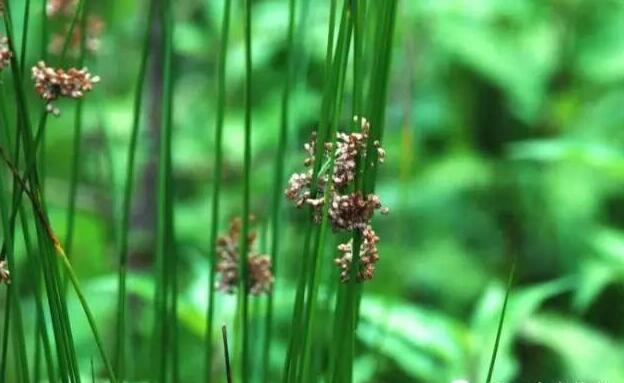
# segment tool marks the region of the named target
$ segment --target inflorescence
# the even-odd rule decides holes
[[[48,0],[47,5],[47,15],[51,17],[55,17],[60,15],[69,16],[72,14],[77,6],[78,2],[77,0]]]
[[[370,223],[377,209],[383,214],[388,214],[388,209],[382,206],[379,196],[372,194],[365,195],[360,191],[353,191],[357,173],[359,159],[365,159],[370,129],[370,124],[365,118],[361,118],[360,132],[345,133],[337,132],[335,144],[331,142],[324,143],[323,154],[326,161],[317,177],[316,189],[312,190],[313,171],[312,166],[315,161],[317,136],[315,132],[304,146],[308,155],[304,161],[304,166],[309,170],[292,174],[285,192],[286,197],[298,207],[307,205],[312,208],[314,221],[318,224],[321,220],[325,203],[325,191],[328,186],[329,197],[327,209],[328,218],[334,231],[357,231],[363,235],[359,253],[358,281],[365,281],[374,278],[375,265],[379,258],[377,247],[379,239]],[[353,258],[352,241],[338,245],[339,255],[335,261],[340,270],[340,277],[343,282],[348,282]],[[384,163],[385,152],[377,140],[372,144],[377,153],[377,162]],[[327,174],[327,165],[334,160],[333,174]],[[359,121],[358,117],[354,117],[354,122]]]
[[[216,244],[216,251],[218,259],[216,269],[220,277],[216,287],[220,290],[230,294],[235,292],[239,282],[240,236],[241,234],[242,222],[240,218],[233,218],[230,223],[230,227],[228,233],[219,237]],[[271,292],[273,281],[272,264],[271,260],[268,256],[258,254],[253,250],[253,246],[257,237],[256,232],[250,232],[248,238],[248,254],[247,258],[249,274],[249,293],[254,295],[267,294]]]
[[[8,38],[4,36],[0,36],[0,70],[2,70],[6,67],[9,66],[11,60],[12,54],[11,50],[10,50]]]
[[[101,37],[105,28],[105,23],[98,15],[89,15],[87,19],[85,28],[86,34],[85,39],[85,48],[90,54],[94,54],[98,52],[101,46]],[[53,55],[61,55],[64,49],[66,37],[70,32],[70,28],[71,24],[68,20],[61,31],[53,33],[51,37],[48,49]],[[69,39],[68,53],[74,57],[78,56],[82,37],[82,27],[79,25],[75,25]]]
[[[10,276],[10,272],[8,268],[8,264],[6,259],[0,261],[0,283],[10,284],[11,282]]]
[[[72,68],[66,71],[46,66],[45,62],[41,61],[32,68],[32,75],[36,91],[46,103],[46,107],[48,112],[56,115],[60,115],[60,110],[51,103],[61,97],[80,99],[93,88],[94,84],[100,81],[100,77],[91,75],[86,68],[80,69]]]

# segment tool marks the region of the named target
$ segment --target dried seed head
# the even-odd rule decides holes
[[[304,205],[309,198],[311,193],[310,190],[312,175],[312,169],[304,173],[296,173],[292,174],[289,180],[288,185],[285,191],[286,198],[293,202],[298,208]]]
[[[365,199],[361,192],[356,192],[348,194],[339,194],[334,192],[331,199],[331,203],[328,210],[330,221],[334,230],[344,230],[363,229],[369,223],[373,216],[375,211],[382,208],[380,200],[378,196],[374,194],[369,194]]]
[[[359,260],[359,269],[357,274],[358,282],[370,280],[374,277],[376,263],[379,259],[377,245],[379,238],[369,224],[362,231],[362,243],[360,247]],[[342,282],[348,282],[350,275],[353,256],[353,242],[351,239],[349,242],[339,245],[338,249],[341,255],[334,260],[340,271],[340,278]]]
[[[3,36],[1,37],[0,38],[0,70],[4,69],[4,68],[9,66],[11,61],[12,53],[9,46],[9,42],[7,37]]]
[[[10,284],[11,282],[10,276],[10,272],[8,268],[8,264],[6,260],[7,259],[0,261],[0,283]]]
[[[77,99],[82,98],[86,92],[91,91],[95,83],[100,81],[99,76],[93,76],[84,68],[80,70],[72,68],[67,71],[46,66],[45,62],[41,61],[32,68],[32,76],[36,91],[48,105],[47,110],[55,114],[59,114],[59,110],[50,103],[62,97]]]
[[[315,158],[315,154],[316,140],[317,135],[315,131],[313,131],[309,140],[304,144],[304,148],[308,154],[308,158],[307,156],[304,161],[304,165],[307,167],[311,166],[314,162]]]
[[[101,37],[103,33],[105,25],[104,21],[99,17],[95,15],[90,15],[87,20],[86,31],[86,48],[89,53],[94,54],[101,48]],[[52,54],[61,55],[65,44],[65,38],[70,32],[70,25],[67,24],[63,33],[56,33],[52,35],[48,49]],[[69,48],[68,52],[74,57],[78,56],[82,37],[82,31],[80,26],[76,26],[73,30],[69,44]]]
[[[313,218],[316,223],[321,221],[324,205],[328,203],[327,212],[332,228],[336,231],[342,230],[346,231],[359,230],[362,235],[358,276],[358,281],[371,280],[374,274],[374,266],[378,259],[377,243],[379,239],[369,224],[377,209],[383,214],[388,214],[388,208],[382,206],[379,197],[373,194],[364,195],[361,191],[347,192],[352,189],[358,170],[358,161],[365,159],[370,148],[376,151],[377,162],[384,163],[385,153],[378,140],[371,142],[369,121],[365,118],[355,116],[353,120],[359,124],[359,130],[351,133],[337,132],[335,143],[329,142],[324,143],[322,167],[318,178],[319,188],[313,192],[311,186],[314,175],[311,169],[301,173],[293,173],[284,194],[298,207],[308,205],[312,208]],[[342,281],[347,280],[352,259],[352,242],[339,245],[338,249],[341,255],[334,260],[340,268]],[[315,132],[304,147],[308,155],[303,164],[308,168],[316,159],[317,138]],[[331,164],[330,159],[334,159],[333,174],[326,174],[327,164]],[[325,191],[329,192],[329,200],[325,201]]]
[[[47,10],[47,15],[51,17],[55,17],[60,15],[67,16],[71,15],[74,11],[77,5],[78,1],[76,0],[48,0],[47,5],[46,12]]]
[[[274,278],[272,271],[272,263],[270,257],[263,255],[253,255],[248,258],[249,272],[249,289],[250,293],[256,295],[265,294],[269,294],[271,291]]]
[[[230,223],[230,228],[227,234],[221,236],[217,239],[216,250],[218,261],[216,266],[216,270],[220,277],[217,286],[218,289],[227,293],[233,293],[237,287],[238,281],[238,274],[239,240],[241,228],[241,222],[240,218],[235,218]]]
[[[216,270],[219,275],[219,279],[216,286],[219,290],[232,295],[237,289],[239,281],[239,269],[240,251],[239,247],[242,222],[240,218],[233,218],[230,223],[230,228],[227,234],[220,236],[217,240],[216,249],[218,260]],[[272,266],[270,258],[252,253],[252,249],[257,237],[256,232],[250,232],[248,238],[248,252],[249,256],[246,259],[248,263],[249,273],[249,292],[255,295],[266,293],[270,293],[273,281]],[[252,216],[249,220],[253,220]]]
[[[318,187],[317,198],[312,198],[311,186],[312,178],[312,171],[311,169],[303,173],[294,173],[289,180],[288,185],[285,191],[286,198],[293,202],[295,206],[299,208],[305,205],[311,206],[313,210],[315,222],[320,222],[324,200],[323,193],[327,178],[326,176],[322,177],[318,179]]]

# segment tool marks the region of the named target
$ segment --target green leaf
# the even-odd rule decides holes
[[[613,382],[620,381],[624,373],[624,354],[621,343],[617,342],[606,335],[582,323],[578,320],[554,313],[536,314],[527,319],[523,327],[523,335],[526,339],[549,348],[556,352],[566,366],[562,371],[564,375],[560,377],[561,381],[588,381]]]

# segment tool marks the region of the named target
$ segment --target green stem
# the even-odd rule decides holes
[[[116,379],[110,362],[104,351],[104,345],[96,329],[97,328],[95,319],[89,307],[86,299],[79,284],[78,280],[68,259],[62,248],[57,247],[57,254],[61,259],[79,300],[93,333],[101,357],[110,380],[112,383],[116,383]]]
[[[24,9],[24,15],[22,33],[22,40],[20,58],[20,64],[21,62],[20,70],[23,76],[25,71],[26,51],[28,40],[29,14],[30,16],[30,0],[25,0]]]
[[[70,187],[67,205],[68,207],[66,219],[66,225],[67,229],[65,243],[66,250],[69,258],[73,252],[73,247],[74,227],[76,211],[76,198],[78,187],[78,175],[81,162],[82,120],[83,110],[83,100],[82,98],[77,101],[74,123],[74,129],[72,151],[72,161],[70,173]],[[84,4],[80,21],[81,34],[80,47],[79,67],[85,66],[86,44],[86,30],[88,11],[88,7]]]
[[[249,290],[248,255],[248,243],[250,219],[250,203],[251,187],[250,183],[251,161],[252,99],[253,90],[252,87],[252,46],[251,35],[252,9],[251,0],[244,0],[244,31],[245,53],[245,101],[244,134],[243,196],[242,227],[240,241],[240,286],[239,290],[240,298],[241,326],[241,338],[242,342],[240,367],[241,369],[241,383],[248,383],[250,378],[250,365],[249,344],[250,340],[249,327],[249,299],[248,294]]]
[[[486,383],[490,383],[492,381],[493,373],[497,355],[502,333],[503,326],[507,309],[508,302],[512,288],[515,274],[516,265],[516,261],[515,256],[512,261],[512,266],[508,278],[506,290],[503,304],[498,324],[496,336],[495,341],[487,374]]]
[[[330,203],[332,190],[328,187],[324,191],[324,202],[322,216],[321,227],[316,233],[313,251],[313,265],[309,277],[309,290],[305,312],[305,325],[302,360],[302,371],[299,378],[299,382],[306,382],[314,380],[311,369],[312,357],[312,343],[316,337],[313,333],[314,329],[315,315],[320,276],[320,263],[325,246],[325,241],[328,225],[328,210]],[[332,122],[329,126],[329,136],[334,148],[337,128],[339,123],[344,90],[353,23],[353,18],[350,10],[345,3],[335,58],[332,72],[336,74],[331,95],[332,101],[328,118]],[[328,178],[332,178],[334,162],[332,156],[327,174]]]
[[[141,115],[141,109],[150,48],[150,32],[152,27],[155,11],[155,6],[152,0],[150,7],[144,38],[143,47],[135,92],[132,124],[128,155],[122,212],[120,236],[118,279],[117,317],[115,359],[115,371],[120,382],[124,381],[125,375],[124,362],[125,358],[126,320],[126,290],[128,259],[128,239],[134,176],[135,161]]]
[[[11,295],[10,291],[11,287],[10,285],[6,287],[5,299],[5,303],[6,307],[4,312],[3,325],[4,323],[3,330],[2,349],[1,351],[2,353],[0,361],[0,376],[4,381],[8,381],[8,371],[7,367],[8,346],[10,334],[11,301]]]
[[[212,351],[214,319],[215,291],[215,277],[217,258],[215,250],[219,224],[219,213],[222,159],[222,148],[224,117],[225,113],[226,81],[226,72],[231,10],[231,0],[226,0],[224,6],[218,67],[217,90],[217,106],[215,128],[215,137],[214,164],[213,162],[214,175],[212,195],[211,218],[211,227],[209,245],[210,263],[208,294],[208,303],[206,321],[206,328],[205,351],[206,356],[205,365],[205,382],[212,382],[211,370],[213,353]]]
[[[224,358],[226,373],[227,381],[228,383],[232,383],[233,381],[231,368],[229,348],[228,346],[227,331],[225,324],[222,328],[222,335],[224,351]]]
[[[308,223],[305,232],[303,255],[296,293],[291,328],[291,332],[283,376],[283,383],[295,382],[300,366],[300,354],[302,349],[305,323],[302,319],[304,314],[304,306],[307,277],[314,261],[310,254],[310,246],[315,228],[313,221],[313,213],[311,210],[308,215]],[[322,168],[323,149],[325,138],[330,134],[326,131],[329,127],[328,118],[331,89],[333,89],[332,55],[334,42],[334,34],[336,14],[336,0],[332,0],[330,11],[330,16],[327,40],[327,49],[325,67],[325,86],[321,114],[321,121],[317,137],[315,159],[313,166],[313,176],[311,189],[315,191]],[[341,31],[343,25],[341,22]]]
[[[276,155],[273,191],[272,213],[271,218],[272,223],[271,256],[271,262],[274,276],[277,275],[277,267],[279,248],[279,241],[281,236],[280,225],[280,211],[284,178],[284,171],[285,155],[288,137],[290,110],[290,94],[295,61],[294,42],[295,18],[295,0],[289,0],[288,43],[287,47],[288,53],[288,59],[285,83],[281,103],[281,113],[278,146]],[[263,382],[269,383],[269,369],[272,334],[273,310],[273,304],[274,292],[269,293],[265,325],[265,338],[263,348],[263,359],[262,363],[263,375]]]
[[[60,64],[61,66],[65,63],[74,32],[76,27],[81,19],[81,13],[85,11],[85,5],[87,0],[80,0],[77,8],[71,21],[69,29],[64,41],[61,53]],[[86,35],[84,28],[80,32],[83,37]]]
[[[171,372],[175,382],[177,378],[177,341],[176,336],[177,318],[175,314],[177,296],[175,275],[177,271],[177,257],[173,247],[173,214],[171,149],[172,131],[172,108],[173,90],[172,77],[173,35],[174,22],[172,12],[171,0],[164,0],[161,4],[161,13],[160,18],[163,31],[164,60],[163,73],[163,90],[161,110],[161,122],[158,173],[158,188],[157,247],[158,278],[155,305],[155,345],[158,349],[158,357],[157,380],[165,383],[169,374],[169,355],[172,360]]]

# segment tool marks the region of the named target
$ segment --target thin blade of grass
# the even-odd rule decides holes
[[[226,373],[227,381],[228,383],[232,383],[233,382],[232,375],[230,359],[229,349],[228,345],[227,332],[226,325],[222,326],[222,335],[224,351],[224,358]]]
[[[513,285],[514,275],[515,277],[516,261],[514,256],[509,274],[502,308],[498,323],[496,336],[491,357],[487,375],[486,379],[486,383],[491,383],[493,375],[495,363],[502,334],[503,326],[509,298]]]
[[[3,330],[2,345],[0,363],[0,377],[3,381],[7,381],[8,377],[7,376],[8,371],[7,367],[8,347],[10,332],[11,302],[11,295],[9,290],[12,286],[7,286],[5,296],[5,303],[6,307],[4,311],[3,326]]]
[[[73,247],[74,227],[76,211],[76,199],[79,181],[78,176],[82,155],[81,151],[83,110],[83,97],[77,101],[74,118],[74,125],[72,149],[72,158],[70,172],[70,186],[67,203],[66,228],[65,246],[68,258],[70,259],[73,252]],[[82,13],[80,17],[80,40],[78,66],[81,68],[85,66],[86,52],[86,33],[84,33],[87,27],[88,7],[86,4],[82,6]]]
[[[304,237],[303,254],[300,271],[298,278],[291,328],[290,338],[285,361],[285,365],[282,377],[284,383],[296,381],[299,368],[300,352],[303,342],[304,323],[302,319],[304,312],[304,306],[306,287],[308,272],[312,259],[310,255],[310,246],[315,225],[313,222],[313,212],[309,210],[307,224]],[[320,138],[329,135],[324,131],[328,129],[327,118],[329,99],[328,95],[332,86],[332,57],[334,46],[334,37],[336,14],[336,0],[332,0],[330,7],[330,13],[327,40],[325,67],[325,83],[324,94],[321,113],[321,120],[317,142],[317,152],[315,156],[315,162],[313,166],[312,183],[312,190],[316,190],[317,176],[321,168],[321,157],[318,149],[319,143],[325,142]],[[343,22],[339,30],[342,31]]]
[[[114,367],[119,381],[123,383],[125,376],[124,362],[125,358],[126,322],[126,290],[128,259],[128,244],[130,217],[133,188],[135,161],[142,108],[143,93],[147,71],[147,65],[150,49],[150,33],[153,23],[155,12],[155,3],[150,1],[149,12],[145,32],[138,75],[136,84],[130,140],[128,151],[128,158],[123,200],[119,250],[118,283],[116,330],[116,341]]]
[[[53,247],[56,256],[60,259],[79,299],[81,305],[88,321],[102,359],[104,363],[111,382],[115,383],[116,381],[111,365],[104,350],[103,343],[99,335],[93,314],[90,309],[80,286],[77,278],[61,244],[49,223],[48,219],[35,194],[27,188],[24,180],[20,178],[17,168],[11,163],[4,151],[0,149],[0,156],[13,174],[14,178],[18,180],[24,192],[31,201],[37,222],[39,223],[38,230],[44,230],[38,238],[45,238],[51,246],[42,246],[46,251]],[[56,287],[55,292],[59,297],[61,284],[58,275],[58,270],[55,264],[53,268],[55,280],[53,284]],[[65,305],[60,308],[60,315],[62,315],[65,322],[69,323],[67,308]],[[75,356],[75,351],[72,338],[68,338],[66,343],[69,347],[71,354]],[[80,376],[78,371],[74,371],[72,376],[75,380],[80,381]],[[52,313],[57,313],[57,309],[51,309]],[[47,256],[43,259],[49,259]],[[72,367],[76,368],[77,364]]]
[[[21,62],[20,70],[23,76],[25,69],[26,54],[28,42],[28,33],[30,9],[31,1],[29,0],[25,0],[24,7],[24,15],[22,33],[22,40],[20,56],[20,64]]]
[[[223,165],[222,152],[223,130],[225,111],[226,83],[226,73],[228,48],[231,13],[231,0],[225,0],[222,21],[221,37],[218,68],[217,79],[217,106],[215,126],[215,146],[213,167],[214,171],[214,176],[212,194],[210,239],[209,240],[210,267],[208,283],[208,303],[206,319],[205,359],[205,382],[212,382],[212,376],[211,372],[212,360],[215,295],[215,278],[217,257],[216,252],[216,243],[219,225],[220,210],[219,212],[220,200],[221,170]]]
[[[245,383],[249,382],[250,372],[249,306],[249,279],[248,262],[250,214],[251,180],[250,176],[251,170],[251,142],[252,120],[252,96],[253,92],[252,85],[252,40],[251,36],[252,10],[251,0],[244,0],[244,34],[245,56],[245,103],[244,126],[244,146],[243,179],[242,222],[240,241],[240,263],[239,307],[241,318],[240,336],[241,342],[241,360],[240,364],[241,382]]]
[[[176,289],[177,257],[173,247],[174,236],[173,231],[173,215],[171,147],[172,135],[172,111],[173,89],[172,77],[173,57],[173,32],[174,24],[171,0],[164,0],[161,4],[160,20],[163,31],[163,46],[164,62],[162,74],[163,84],[163,90],[161,104],[161,120],[159,158],[158,164],[157,217],[157,245],[156,249],[157,269],[157,284],[155,304],[155,344],[158,363],[156,380],[165,383],[170,375],[174,375],[174,382],[177,377],[177,357],[175,350],[177,346],[176,336],[177,318],[175,314],[176,304]],[[173,362],[169,370],[169,361]]]
[[[373,52],[376,52],[371,69],[370,88],[368,93],[369,103],[366,110],[371,125],[365,158],[360,161],[362,174],[357,176],[356,183],[356,190],[366,195],[374,192],[378,153],[374,148],[374,142],[381,139],[384,126],[385,104],[394,30],[397,0],[389,0],[384,2],[374,3],[376,20],[372,19],[375,23],[374,46]],[[362,235],[359,230],[353,232],[353,256],[349,283],[343,287],[345,291],[344,307],[337,307],[336,313],[341,315],[340,323],[334,336],[339,339],[335,357],[333,377],[333,382],[351,382],[353,378],[353,362],[355,355],[355,333],[359,312],[359,302],[361,298],[361,287],[357,281],[357,274],[359,267],[359,254]],[[361,54],[361,43],[362,29],[358,26],[358,42],[357,53]],[[361,25],[362,15],[359,14],[356,21]],[[361,97],[362,88],[356,89]],[[358,70],[357,76],[361,76]]]
[[[308,294],[306,298],[302,354],[301,356],[302,364],[298,382],[313,382],[315,373],[311,368],[312,358],[312,345],[316,337],[314,333],[315,315],[318,291],[319,287],[322,255],[325,249],[325,241],[329,225],[328,210],[330,203],[331,188],[325,188],[323,197],[324,201],[320,228],[316,230],[312,253],[312,266],[308,278]],[[353,24],[352,11],[348,8],[348,2],[344,2],[343,19],[334,58],[334,67],[332,71],[336,76],[332,85],[332,99],[328,118],[330,122],[328,136],[329,140],[335,148],[336,133],[341,114],[348,61]],[[331,179],[333,174],[334,160],[332,156],[326,175]]]
[[[271,227],[272,233],[270,254],[273,271],[273,276],[277,275],[277,265],[279,249],[279,243],[281,235],[280,227],[282,192],[283,188],[285,155],[288,140],[288,136],[290,113],[290,97],[295,60],[295,46],[294,42],[295,20],[295,0],[289,0],[289,16],[287,38],[287,63],[285,83],[282,95],[279,136],[275,164],[271,221]],[[265,320],[265,336],[262,356],[263,382],[268,383],[270,371],[269,365],[271,348],[273,317],[273,306],[274,290],[268,295],[267,310]]]

